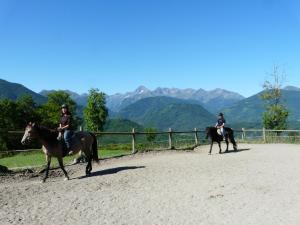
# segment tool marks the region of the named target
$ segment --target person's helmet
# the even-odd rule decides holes
[[[63,104],[62,103],[61,108],[65,108],[68,109],[68,105],[67,104]]]
[[[222,112],[218,114],[220,115],[218,116],[222,116],[223,118],[224,114]]]

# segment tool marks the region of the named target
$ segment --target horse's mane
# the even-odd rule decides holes
[[[42,126],[38,126],[36,127],[39,132],[39,135],[45,139],[45,140],[53,142],[53,141],[57,141],[58,131],[53,129],[49,129],[49,128]]]

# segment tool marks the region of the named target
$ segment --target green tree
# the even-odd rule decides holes
[[[0,134],[0,150],[22,148],[20,141],[20,136],[16,135],[9,135],[6,130],[23,130],[29,121],[38,121],[39,119],[37,112],[37,107],[32,97],[28,95],[24,95],[15,102],[9,99],[0,100],[0,129],[1,127]]]
[[[6,130],[11,130],[20,129],[20,127],[18,127],[18,125],[16,121],[17,117],[16,119],[18,113],[17,112],[17,104],[13,101],[9,99],[2,99],[4,100],[0,100],[0,128]]]
[[[158,131],[154,128],[150,127],[149,128],[145,128],[145,132],[147,133],[146,136],[147,141],[149,142],[153,142],[156,138],[157,135],[154,133]]]
[[[54,91],[47,95],[48,99],[46,103],[40,107],[39,112],[41,119],[41,124],[48,127],[52,128],[56,128],[58,126],[60,117],[61,107],[62,104],[67,104],[72,115],[73,119],[72,124],[73,122],[73,127],[75,128],[80,124],[80,120],[77,116],[76,111],[77,107],[76,103],[72,100],[69,94],[63,91]]]
[[[283,81],[285,78],[284,73],[280,71],[279,67],[275,65],[271,74],[270,75],[273,80],[271,81],[266,80],[264,84],[263,85],[264,91],[261,95],[262,101],[263,99],[266,103],[266,110],[263,115],[263,123],[265,128],[268,129],[278,130],[282,130],[287,128],[287,121],[289,114],[288,110],[287,110],[286,106],[281,103],[282,98],[282,94],[281,90]]]
[[[28,123],[32,121],[36,122],[40,122],[41,121],[40,116],[38,113],[38,108],[35,102],[32,97],[33,96],[28,95],[24,95],[19,98],[18,98],[16,102],[17,112],[16,118],[18,125],[19,128],[24,128]]]
[[[97,89],[90,89],[89,92],[87,105],[84,110],[84,118],[85,124],[88,130],[93,131],[102,131],[108,115],[108,110],[106,107],[106,97],[105,93],[101,92]]]

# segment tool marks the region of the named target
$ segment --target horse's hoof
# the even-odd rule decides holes
[[[67,177],[63,179],[65,180],[63,181],[68,181],[69,179],[69,177]]]

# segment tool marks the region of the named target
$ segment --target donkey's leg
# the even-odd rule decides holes
[[[51,163],[51,156],[46,155],[46,158],[47,164],[43,180],[41,181],[44,183],[48,177],[50,167]]]
[[[63,158],[61,157],[57,157],[57,158],[59,165],[63,172],[65,176],[65,180],[69,180],[69,177],[64,167],[63,162]]]
[[[218,142],[219,150],[219,154],[223,153],[222,152],[221,146],[221,142]]]

